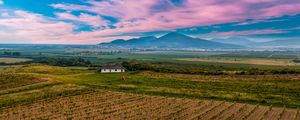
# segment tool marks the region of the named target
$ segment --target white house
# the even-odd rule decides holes
[[[101,73],[116,73],[125,72],[125,68],[121,65],[115,64],[108,64],[101,67]]]

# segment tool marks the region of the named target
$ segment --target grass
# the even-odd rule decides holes
[[[38,83],[46,81],[45,79],[41,78],[38,76],[30,74],[15,73],[7,72],[0,72],[0,90],[4,90],[18,87],[23,86],[29,85],[31,84]]]
[[[8,71],[10,70],[14,72],[21,73],[34,73],[41,74],[58,75],[64,75],[75,74],[87,72],[87,71],[79,67],[78,68],[74,68],[70,67],[71,68],[60,67],[50,66],[38,64],[29,64],[31,65],[26,65],[20,68],[14,69],[15,68],[11,69],[8,69]]]

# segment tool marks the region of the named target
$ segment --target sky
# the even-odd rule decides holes
[[[21,43],[44,44],[95,44],[103,42],[107,42],[116,39],[128,39],[146,36],[160,36],[170,32],[176,32],[205,39],[224,38],[236,36],[248,38],[254,41],[265,41],[281,39],[300,39],[300,0],[0,0],[0,43]]]

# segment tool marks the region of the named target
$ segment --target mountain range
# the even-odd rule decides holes
[[[265,47],[263,46],[268,47],[282,47],[289,48],[293,48],[297,47],[295,48],[300,48],[300,39],[288,39],[284,40],[277,40],[271,41],[260,43],[261,44],[257,46]]]
[[[238,45],[247,46],[251,46],[257,44],[256,42],[249,40],[245,38],[239,37],[231,37],[227,38],[223,38],[225,39],[219,38],[215,38],[210,40],[213,41],[221,43],[231,44]]]
[[[98,45],[105,47],[130,48],[148,48],[169,49],[237,49],[244,48],[243,46],[239,45],[229,44],[206,40],[198,38],[195,38],[181,34],[174,32],[172,32],[158,38],[153,36],[144,37],[131,39],[128,40],[118,39],[108,43],[102,43]]]
[[[260,47],[261,48],[265,48],[263,47],[270,48],[276,48],[280,47],[287,48],[291,48],[300,47],[300,39],[290,39],[280,40],[276,40],[265,42],[255,42],[250,40],[246,38],[238,37],[230,37],[228,38],[222,39],[218,38],[212,39],[210,40],[213,41],[223,43],[229,44],[240,45],[252,48]]]
[[[282,47],[289,48],[300,47],[300,39],[281,40],[277,40],[265,42],[255,42],[250,40],[246,38],[238,37],[221,38],[217,38],[209,40],[202,39],[198,38],[194,38],[186,35],[174,32],[172,32],[160,37],[151,36],[138,38],[136,38],[127,40],[121,39],[114,40],[110,42],[106,43],[100,43],[99,45],[103,47],[112,48],[140,48],[161,49],[236,49],[257,48],[265,48],[263,47],[270,48]]]

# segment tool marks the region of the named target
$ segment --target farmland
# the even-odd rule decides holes
[[[93,92],[82,95],[78,95],[70,97],[59,97],[55,99],[44,99],[28,105],[19,105],[13,108],[5,108],[0,110],[0,119],[75,119],[148,119],[213,119],[222,120],[231,119],[235,120],[242,119],[247,119],[251,120],[264,119],[296,120],[297,114],[300,114],[296,109],[279,108],[245,104],[235,103],[220,101],[196,100],[190,99],[166,97],[161,97],[144,95],[140,95],[124,93],[104,91],[96,91],[98,92]]]
[[[248,64],[264,65],[268,65],[283,66],[291,66],[298,65],[298,64],[293,62],[290,60],[274,60],[270,59],[272,60],[264,59],[256,59],[258,58],[254,59],[255,58],[249,59],[244,59],[238,58],[240,59],[234,58],[182,58],[177,60],[191,61],[208,62],[226,63],[231,63]]]
[[[19,90],[13,90],[7,89],[9,94],[0,95],[0,103],[4,106],[16,105],[25,101],[33,101],[37,98],[53,97],[61,95],[62,92],[67,95],[73,91],[80,91],[107,90],[121,92],[162,96],[197,99],[222,100],[233,102],[237,102],[254,104],[269,105],[280,107],[285,106],[289,108],[295,108],[300,107],[299,97],[300,85],[300,78],[298,74],[285,74],[253,75],[199,75],[175,73],[163,73],[148,71],[134,71],[125,73],[109,74],[102,74],[94,70],[89,70],[86,68],[72,68],[48,66],[37,64],[14,68],[9,68],[4,71],[16,74],[23,74],[36,76],[45,80],[37,85],[32,80],[33,84],[30,88],[25,88],[28,86],[22,86],[14,89],[21,89]],[[30,97],[31,93],[37,93]],[[126,80],[120,79],[124,76]],[[12,99],[15,102],[11,102]]]
[[[15,63],[24,62],[31,61],[31,59],[21,58],[0,58],[0,63]]]
[[[7,59],[14,58],[32,60],[19,63],[4,63],[0,68],[0,119],[89,119],[149,119],[153,118],[162,119],[289,119],[294,120],[298,115],[297,110],[300,106],[300,66],[292,61],[298,57],[299,52],[224,52],[216,51],[210,52],[198,51],[104,51],[83,49],[62,49],[14,50],[10,52],[21,52],[16,56],[0,55]],[[127,69],[127,73],[102,74],[98,71],[100,66],[109,63],[120,63]]]

